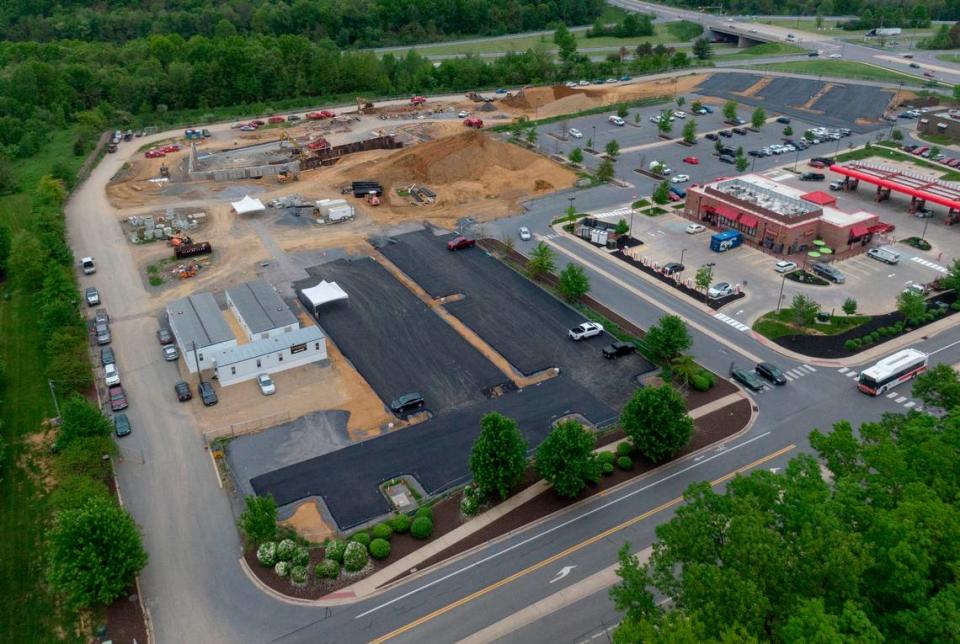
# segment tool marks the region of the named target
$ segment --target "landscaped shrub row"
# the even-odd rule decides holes
[[[939,308],[931,308],[921,318],[907,322],[899,321],[892,325],[878,328],[869,333],[859,337],[846,340],[843,347],[849,351],[856,351],[862,348],[867,347],[902,333],[935,321],[946,314],[946,310]],[[955,311],[960,310],[960,301],[952,303],[950,308]]]

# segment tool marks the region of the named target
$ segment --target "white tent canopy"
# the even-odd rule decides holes
[[[316,308],[335,301],[348,299],[348,294],[336,283],[323,280],[315,286],[300,291],[301,295],[316,309]]]
[[[262,202],[258,199],[253,198],[248,195],[246,195],[241,201],[231,203],[232,207],[237,214],[240,215],[255,213],[261,213],[265,212],[265,208]]]

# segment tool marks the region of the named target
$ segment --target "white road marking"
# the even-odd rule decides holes
[[[565,566],[559,571],[555,577],[547,583],[552,584],[557,581],[561,580],[570,574],[570,573],[577,565],[571,565],[569,566]]]
[[[928,356],[929,355],[933,355],[957,345],[960,344],[960,340],[958,340],[933,351],[929,352]]]
[[[898,395],[897,392],[892,392],[888,394],[887,393],[886,398],[891,399],[897,396]]]
[[[916,402],[914,401],[910,401],[904,404],[905,409],[906,408],[910,408],[916,405]]]
[[[900,404],[908,399],[907,398],[906,396],[900,396],[894,401],[895,403]]]
[[[917,256],[911,258],[911,260],[922,265],[937,271],[941,273],[945,274],[949,272],[947,268],[938,264]]]
[[[743,332],[749,331],[750,327],[724,314],[720,313],[715,313],[714,316],[717,319]]]
[[[816,369],[809,365],[805,364],[804,364],[801,366],[810,372],[813,373],[817,372],[816,371]]]
[[[838,370],[839,373],[843,374],[849,371],[850,369],[847,367],[843,367]]]
[[[785,372],[785,378],[789,381],[793,381],[795,378],[795,376],[793,376],[789,373],[791,372]]]
[[[797,369],[793,369],[786,372],[786,374],[793,376],[795,378],[799,378],[808,374],[798,368]]]
[[[846,374],[849,378],[855,378],[858,376],[858,372],[854,371],[851,371]]]
[[[770,435],[769,431],[746,440],[723,451],[710,456],[699,462],[694,463],[612,500],[545,530],[535,534],[463,567],[424,584],[359,614],[354,619],[360,619],[427,589],[442,583],[454,577],[478,567],[488,562],[562,529],[580,520],[597,513],[646,491],[660,484],[682,475],[702,465]]]

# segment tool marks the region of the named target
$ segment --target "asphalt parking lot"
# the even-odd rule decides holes
[[[602,357],[601,348],[615,339],[608,334],[574,343],[567,337],[567,330],[587,320],[584,316],[555,298],[479,248],[448,251],[446,245],[451,235],[437,235],[430,229],[397,236],[380,251],[435,298],[457,294],[464,296],[445,305],[447,310],[478,334],[522,373],[527,375],[552,367],[557,367],[612,407],[619,408],[636,389],[636,377],[653,367],[637,353],[611,362]]]
[[[435,414],[484,399],[484,390],[508,380],[501,372],[385,269],[370,258],[338,260],[307,269],[313,278],[296,284],[297,288],[316,285],[317,278],[336,282],[349,294],[349,300],[328,305],[321,312],[318,322],[386,404],[405,393],[418,392],[424,397],[428,409]]]

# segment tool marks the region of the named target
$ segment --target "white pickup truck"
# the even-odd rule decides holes
[[[80,260],[81,269],[83,273],[87,275],[95,273],[96,271],[94,260],[92,257],[85,257]]]
[[[585,322],[569,330],[568,334],[571,339],[576,341],[600,335],[603,333],[604,329],[599,323],[591,322]]]

